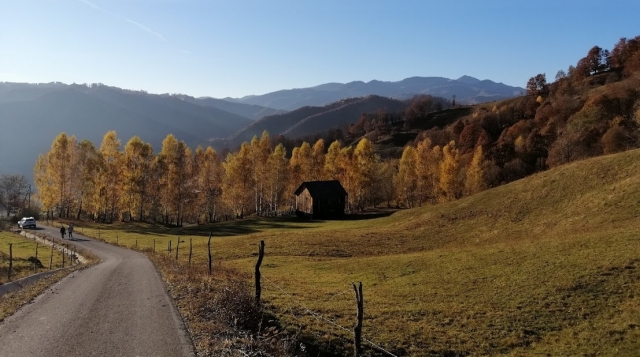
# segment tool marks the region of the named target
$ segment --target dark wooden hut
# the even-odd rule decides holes
[[[311,181],[303,182],[294,193],[296,196],[296,214],[316,219],[337,218],[344,216],[345,212],[345,206],[348,194],[338,180],[333,180],[329,181]]]

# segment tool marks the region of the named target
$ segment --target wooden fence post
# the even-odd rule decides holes
[[[55,242],[54,242],[52,238],[51,252],[50,256],[50,260],[49,269],[52,270],[53,254]]]
[[[260,243],[259,248],[259,253],[258,260],[255,267],[255,301],[257,306],[260,306],[261,292],[261,281],[260,266],[261,266],[264,254],[264,247],[265,245],[263,239]]]
[[[11,281],[12,263],[12,245],[10,242],[9,247],[9,262],[8,277],[8,281]]]
[[[168,253],[169,255],[172,250],[171,247],[171,240],[169,240],[168,243]]]
[[[36,269],[34,269],[37,273],[38,268],[37,264],[38,258],[38,243],[36,240],[35,254],[35,258],[36,260],[34,262],[34,268]]]
[[[190,242],[188,264],[191,265],[192,253],[192,238],[190,238]]]
[[[66,245],[62,244],[62,268],[66,267],[65,266],[65,257],[66,253],[65,250],[65,246]]]
[[[208,245],[208,270],[210,276],[212,273],[212,260],[211,247],[211,243],[212,231],[210,231],[208,242],[207,247]]]
[[[175,258],[176,262],[178,259],[179,247],[180,241],[180,237],[178,237],[176,247]]]
[[[361,344],[362,334],[363,308],[363,303],[362,282],[359,282],[357,288],[355,283],[352,283],[355,294],[356,301],[357,305],[357,310],[356,323],[354,327],[354,356],[358,357],[362,355],[362,348]]]
[[[156,250],[156,241],[157,240],[153,239],[153,250],[154,254]]]
[[[117,234],[116,239],[116,244],[119,245],[119,237]]]
[[[138,241],[136,238],[135,244],[135,248],[137,251],[138,247]]]

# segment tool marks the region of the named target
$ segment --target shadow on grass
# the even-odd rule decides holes
[[[198,225],[190,225],[181,227],[169,226],[158,223],[136,222],[126,222],[113,224],[105,223],[97,223],[89,225],[94,229],[99,229],[104,232],[113,231],[121,231],[129,233],[133,233],[149,235],[184,235],[208,237],[210,231],[214,237],[233,236],[250,234],[272,229],[303,229],[323,222],[320,221],[301,220],[295,217],[278,217],[276,218],[250,218],[238,220],[209,223]]]

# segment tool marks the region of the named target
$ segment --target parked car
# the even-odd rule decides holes
[[[30,228],[36,228],[36,220],[32,217],[24,217],[18,221],[18,224],[19,228],[23,229]]]

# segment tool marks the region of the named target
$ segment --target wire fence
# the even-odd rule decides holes
[[[318,322],[323,322],[337,329],[342,332],[349,334],[353,334],[353,329],[343,326],[337,322],[309,308],[299,300],[295,298],[293,294],[287,291],[273,281],[262,276],[262,280],[267,284],[273,287],[305,312],[312,317]],[[372,348],[389,356],[396,357],[396,355],[371,340],[366,338],[361,339],[368,344]],[[350,285],[348,290],[334,294],[332,297],[333,298],[353,292]],[[300,323],[303,323],[295,314],[290,314],[294,319]],[[291,312],[293,305],[289,305]],[[316,335],[317,338],[321,338],[321,336]],[[346,340],[346,337],[341,337]]]

